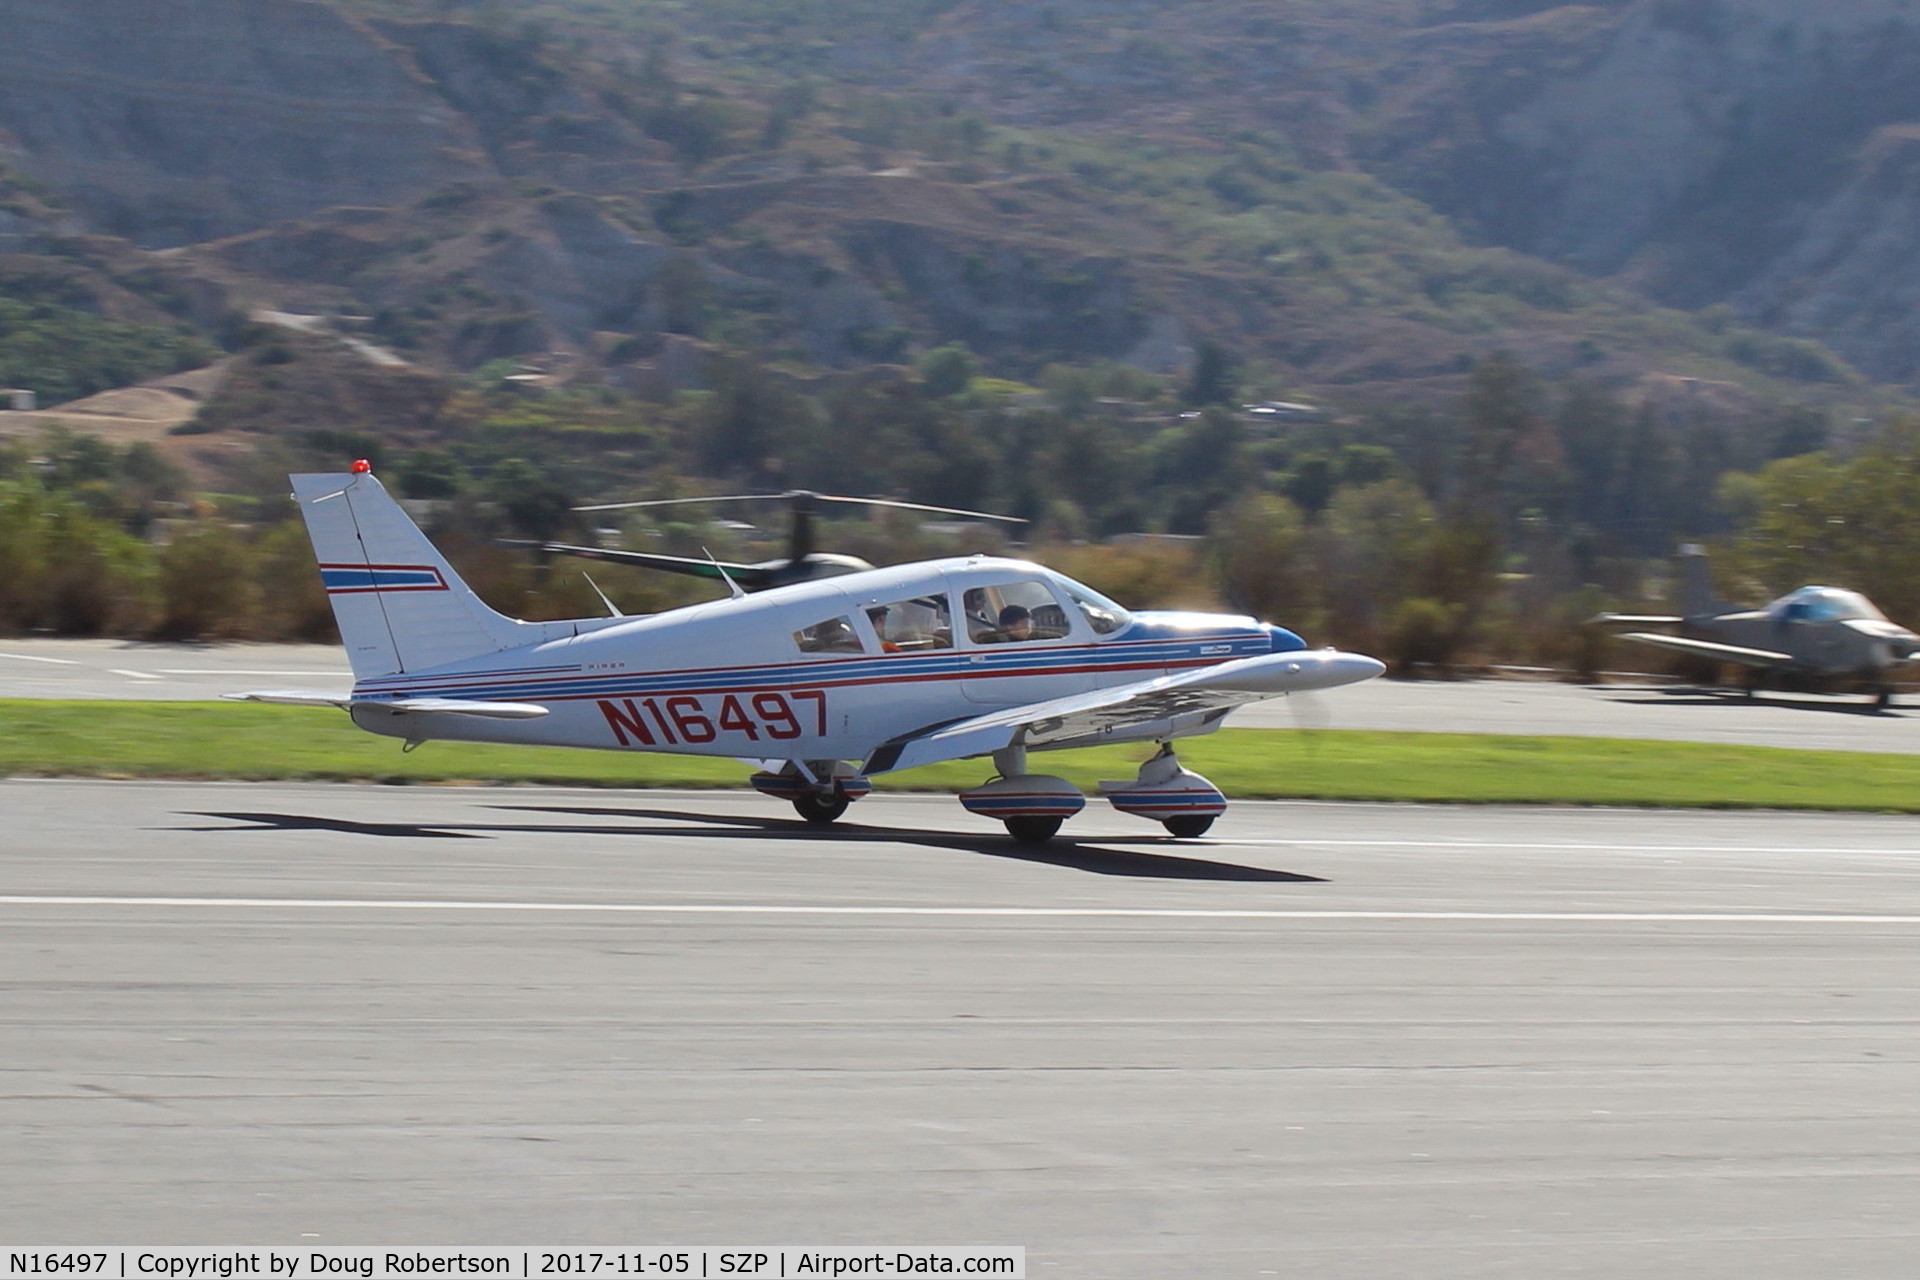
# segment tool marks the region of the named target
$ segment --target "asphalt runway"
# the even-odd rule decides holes
[[[1063,844],[1020,850],[944,798],[873,797],[831,834],[807,831],[774,802],[736,793],[0,781],[0,1220],[9,1239],[44,1244],[1019,1244],[1031,1275],[1064,1277],[1861,1278],[1909,1274],[1920,1251],[1920,1043],[1920,824],[1893,816],[1238,804],[1207,841],[1170,842],[1139,821],[1090,807]]]
[[[1330,727],[1404,732],[1427,731],[1595,736],[1882,752],[1920,752],[1920,694],[1907,693],[1893,710],[1875,713],[1864,699],[1773,694],[1751,701],[1732,693],[1627,681],[1591,686],[1536,680],[1420,681],[1377,680],[1342,689],[1254,705],[1236,712],[1228,724],[1248,728]],[[342,650],[329,646],[223,645],[193,646],[89,640],[0,639],[0,698],[204,700],[244,690],[295,689],[345,693],[352,685]]]

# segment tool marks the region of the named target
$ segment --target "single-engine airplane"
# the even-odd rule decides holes
[[[1590,621],[1601,626],[1673,626],[1680,634],[1640,631],[1623,633],[1620,638],[1699,658],[1744,666],[1749,674],[1742,685],[1749,698],[1766,687],[1806,692],[1865,692],[1881,710],[1892,703],[1891,670],[1920,656],[1920,635],[1889,621],[1863,594],[1815,584],[1801,587],[1756,610],[1734,608],[1714,599],[1704,547],[1687,543],[1678,554],[1680,615],[1601,614]]]
[[[463,740],[727,756],[759,767],[749,780],[760,792],[789,801],[807,823],[827,826],[870,789],[870,776],[949,759],[991,757],[997,777],[958,796],[968,811],[1002,821],[1015,841],[1042,844],[1086,801],[1065,779],[1028,772],[1028,752],[1113,742],[1160,742],[1134,780],[1100,785],[1114,808],[1161,823],[1177,838],[1202,835],[1226,806],[1219,789],[1178,762],[1172,741],[1214,731],[1238,705],[1367,680],[1385,669],[1372,657],[1308,647],[1294,632],[1247,617],[1173,612],[1133,613],[1061,574],[1025,561],[976,555],[872,569],[747,593],[730,580],[731,596],[654,615],[529,622],[507,618],[480,601],[361,461],[349,473],[290,476],[356,679],[351,695],[274,691],[228,695],[239,700],[344,707],[359,728],[408,741]]]

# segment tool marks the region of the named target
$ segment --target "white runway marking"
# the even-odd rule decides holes
[[[163,675],[226,676],[288,676],[334,678],[344,680],[350,678],[348,673],[332,668],[321,668],[317,667],[285,670],[261,669],[178,669],[160,668],[156,670]]]
[[[1655,845],[1537,841],[1501,842],[1471,840],[1438,841],[1375,839],[1261,838],[1237,839],[1218,837],[1208,843],[1227,846],[1308,848],[1315,847],[1398,848],[1468,851],[1479,850],[1589,851],[1637,853],[1706,853],[1838,855],[1842,856],[1920,854],[1920,840],[1910,849],[1891,847],[1863,848],[1803,846],[1707,845]]]
[[[116,674],[132,678],[147,680],[159,680],[165,678],[159,675],[140,671],[124,669],[108,669],[110,674]]]
[[[76,661],[56,658],[7,653],[0,653],[0,658],[60,665],[84,665]]]
[[[1335,910],[960,906],[881,906],[766,904],[542,902],[426,900],[164,897],[69,895],[0,895],[0,906],[184,908],[193,909],[389,911],[567,913],[877,917],[935,917],[1041,919],[1185,919],[1303,921],[1326,920],[1640,923],[1880,925],[1920,925],[1920,915],[1882,915],[1859,913],[1658,912]]]

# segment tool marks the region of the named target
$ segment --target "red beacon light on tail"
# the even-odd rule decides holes
[[[351,463],[350,472],[357,475],[362,474],[369,474],[371,470],[370,462],[366,459],[356,459]]]

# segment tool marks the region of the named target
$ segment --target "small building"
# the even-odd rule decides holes
[[[0,397],[11,411],[20,412],[34,412],[37,408],[37,397],[34,391],[27,389],[8,389],[0,392]]]
[[[1329,414],[1317,406],[1297,402],[1275,401],[1264,401],[1259,403],[1242,405],[1242,412],[1257,418],[1280,421],[1303,422],[1323,422],[1328,420]]]

